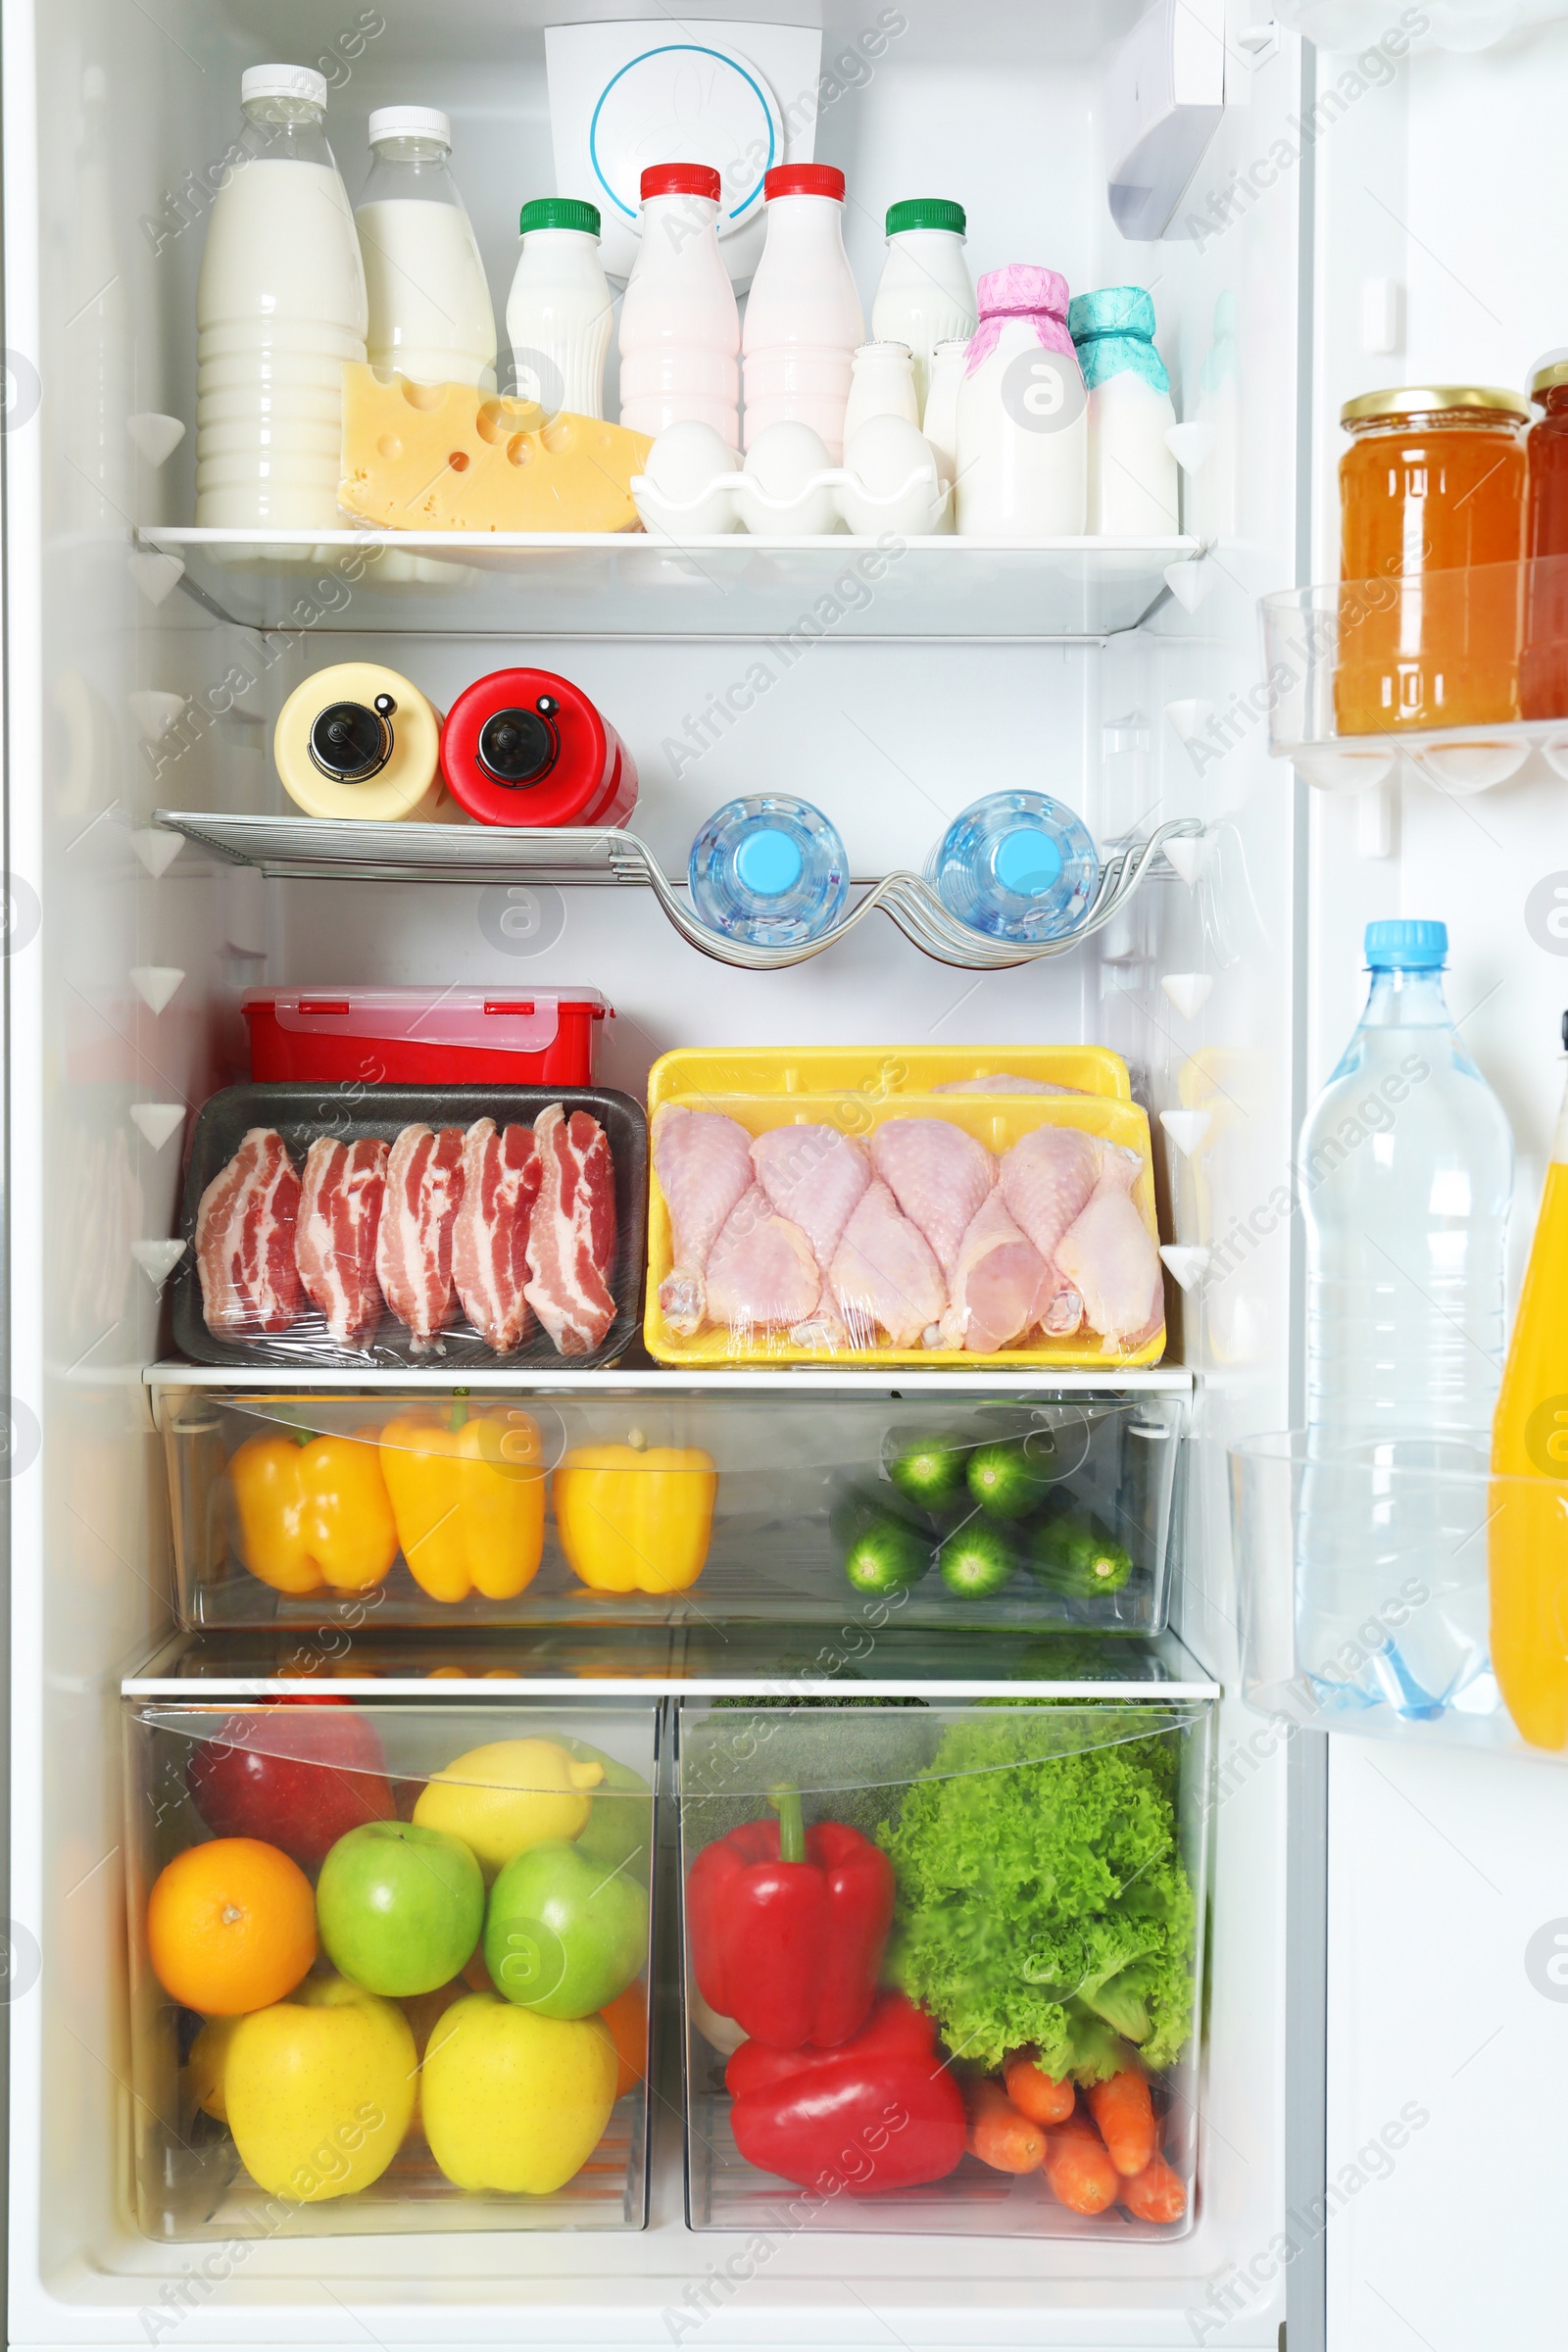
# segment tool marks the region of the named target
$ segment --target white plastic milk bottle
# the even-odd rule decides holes
[[[1068,287],[1060,273],[1029,265],[1012,265],[982,276],[977,290],[980,322],[970,343],[956,410],[956,529],[962,534],[1022,538],[1083,535],[1086,529],[1088,458],[1087,400],[1083,377],[1066,323]]]
[[[939,342],[970,338],[977,325],[977,306],[964,256],[966,218],[963,207],[948,199],[911,199],[893,204],[885,218],[887,256],[872,306],[871,332],[874,339],[902,342],[910,347],[918,407],[916,421],[923,419],[933,355]]]
[[[861,306],[842,241],[844,174],[830,166],[795,165],[772,168],[765,175],[766,238],[749,294],[744,338],[745,429],[747,450],[767,426],[786,420],[805,422],[819,435],[835,467],[842,463],[854,356],[864,338]]]
[[[602,420],[604,414],[604,373],[613,322],[612,301],[600,257],[601,215],[593,204],[575,199],[553,197],[533,200],[522,208],[519,218],[521,248],[507,306],[507,328],[514,361],[514,388],[518,398],[536,400],[550,415],[562,411]]]
[[[918,427],[919,416],[911,352],[901,342],[875,341],[860,346],[853,355],[851,388],[845,416],[844,438],[847,449],[861,425],[876,416],[894,415]]]
[[[1167,371],[1152,341],[1156,318],[1152,298],[1141,286],[1117,286],[1074,298],[1067,314],[1088,395],[1088,531],[1093,534],[1141,537],[1175,535],[1179,530],[1178,466],[1165,437],[1175,420]]]
[[[274,64],[248,69],[241,79],[245,121],[235,163],[212,207],[197,290],[197,524],[210,527],[279,529],[336,527],[341,435],[341,367],[366,360],[367,293],[353,216],[324,133],[326,80],[312,69]]]
[[[372,110],[368,126],[373,164],[356,214],[368,298],[368,355],[371,364],[426,383],[454,382],[495,391],[496,331],[492,304],[475,235],[450,172],[451,130],[448,116],[433,107],[404,106]]]
[[[707,166],[676,163],[648,168],[641,175],[642,235],[620,310],[620,424],[655,437],[675,422],[697,420],[717,431],[728,450],[739,452],[739,315],[730,275],[719,250],[716,229],[721,184],[718,171]]]

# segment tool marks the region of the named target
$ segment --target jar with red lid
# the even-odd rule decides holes
[[[1339,642],[1335,680],[1336,721],[1343,735],[1515,720],[1519,715],[1520,581],[1525,530],[1527,406],[1518,393],[1479,386],[1419,386],[1366,394],[1347,405],[1341,416],[1353,444],[1341,461],[1342,548]]]
[[[615,730],[578,687],[558,674],[530,668],[513,668],[487,674],[468,687],[454,704],[441,733],[441,772],[452,794],[472,818],[483,824],[533,827],[622,825],[636,805],[638,782],[634,761]]]

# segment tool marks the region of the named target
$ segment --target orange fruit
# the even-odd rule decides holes
[[[648,2015],[646,1987],[640,1980],[634,1982],[608,2003],[600,2013],[613,2039],[617,2064],[617,2077],[614,2095],[617,2100],[645,2078],[648,2060]]]
[[[148,1903],[147,1932],[151,1963],[163,1987],[181,2004],[209,2016],[238,2016],[282,2000],[306,1976],[318,1953],[315,1902],[309,1880],[295,1862],[273,1845],[248,1838],[220,1838],[188,1848],[166,1867],[154,1885]]]

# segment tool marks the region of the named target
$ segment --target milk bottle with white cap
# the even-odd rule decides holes
[[[247,69],[241,81],[245,121],[229,173],[213,203],[197,289],[197,524],[204,526],[281,529],[336,527],[340,464],[342,365],[366,360],[367,292],[353,215],[323,131],[327,82],[313,69],[276,64]]]
[[[476,239],[449,168],[452,127],[444,112],[420,105],[372,110],[368,129],[373,164],[355,216],[364,263],[368,301],[368,356],[371,364],[426,383],[456,382],[495,391],[496,329],[492,305]]]

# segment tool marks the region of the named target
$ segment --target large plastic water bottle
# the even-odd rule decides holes
[[[1074,929],[1091,906],[1099,881],[1100,863],[1094,842],[1079,817],[1062,804],[1039,792],[1016,790],[988,795],[956,817],[928,858],[925,874],[950,911],[967,926],[994,938],[1022,945],[1056,938]]]
[[[849,894],[849,867],[842,841],[829,820],[809,803],[780,793],[743,797],[727,803],[706,820],[692,846],[687,873],[694,908],[710,929],[757,946],[794,946],[817,937],[837,922]]]
[[[1325,1706],[1386,1704],[1405,1715],[1424,1716],[1455,1702],[1487,1672],[1484,1474],[1503,1357],[1505,1231],[1512,1182],[1512,1137],[1500,1104],[1467,1054],[1444,1001],[1446,926],[1435,921],[1373,922],[1365,933],[1372,987],[1360,1024],[1303,1126],[1297,1173],[1307,1238],[1307,1446],[1298,1531],[1297,1663]],[[1456,1580],[1446,1572],[1474,1530],[1475,1574]]]
[[[367,289],[353,215],[324,133],[327,83],[316,70],[285,65],[248,68],[242,77],[243,129],[234,165],[213,203],[198,283],[196,518],[198,525],[244,528],[335,528],[340,521],[336,494],[341,467],[341,366],[367,359]]]

